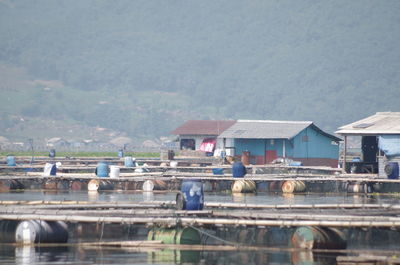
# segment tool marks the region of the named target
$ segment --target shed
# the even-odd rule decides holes
[[[303,165],[312,166],[326,166],[337,167],[338,163],[339,138],[325,132],[320,129],[311,121],[283,121],[261,120],[238,120],[236,123],[222,133],[218,138],[223,139],[224,148],[229,149],[233,149],[235,156],[239,156],[243,154],[249,155],[251,164],[266,164],[272,162],[279,157],[292,159],[297,161],[301,161]]]
[[[217,141],[217,137],[228,128],[233,125],[237,121],[231,120],[189,120],[170,133],[173,134],[178,135],[180,148],[182,150],[196,150],[209,151],[215,149],[218,144]]]
[[[377,112],[376,114],[352,123],[339,127],[336,133],[344,136],[344,144],[343,161],[344,165],[343,170],[349,172],[352,168],[361,173],[378,173],[380,177],[389,175],[385,171],[385,167],[390,163],[400,163],[400,112]],[[360,161],[348,161],[347,152],[347,136],[361,136],[361,157]]]

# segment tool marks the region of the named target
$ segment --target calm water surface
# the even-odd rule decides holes
[[[243,251],[200,251],[166,250],[106,248],[85,248],[72,245],[67,247],[18,247],[7,245],[0,245],[0,264],[39,264],[43,265],[56,264],[336,264],[336,254],[305,252],[300,253],[281,250]],[[335,194],[322,194],[284,195],[280,193],[257,193],[257,195],[242,195],[234,196],[229,193],[205,193],[205,202],[226,202],[272,204],[309,204],[316,203],[320,204],[345,203],[390,203],[399,204],[399,196],[378,196]],[[147,201],[171,201],[175,199],[176,192],[162,193],[149,193],[121,191],[90,193],[83,191],[62,191],[56,192],[32,191],[24,192],[0,193],[0,200],[68,200],[113,202],[118,201],[142,202]]]

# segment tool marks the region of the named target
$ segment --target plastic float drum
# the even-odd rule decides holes
[[[182,183],[181,188],[181,192],[177,194],[177,207],[178,209],[187,210],[202,210],[204,206],[204,194],[203,185],[201,181],[196,179],[192,180],[184,180]]]
[[[56,155],[56,150],[54,149],[50,149],[49,153],[49,157],[52,158],[54,158]]]
[[[68,228],[66,223],[59,221],[51,222],[40,220],[30,220],[26,221],[22,221],[18,225],[15,232],[15,241],[18,243],[28,244],[37,243],[66,243],[68,240]]]
[[[305,191],[306,187],[305,183],[303,181],[291,180],[287,180],[289,181],[285,181],[282,185],[282,192],[286,193],[301,192]]]
[[[119,149],[121,150],[118,150],[118,157],[120,158],[124,157],[124,153],[123,149]]]
[[[132,157],[128,156],[127,155],[124,159],[124,166],[127,167],[135,167],[135,164]]]
[[[50,163],[46,163],[44,167],[43,177],[44,176],[55,176],[57,171],[57,168],[55,164]]]
[[[16,166],[15,157],[13,156],[7,156],[6,160],[7,162],[7,166]]]
[[[98,177],[108,177],[109,175],[109,167],[107,163],[103,162],[99,162],[96,168],[95,172]]]
[[[7,179],[3,179],[5,180],[0,180],[0,192],[8,192],[11,190],[13,190],[24,189],[24,185],[19,181],[17,180]]]
[[[346,243],[344,234],[339,230],[333,228],[321,227],[315,227],[307,226],[305,227],[298,227],[294,233],[292,237],[292,246],[296,248],[311,249],[342,249],[346,248]]]
[[[87,187],[88,191],[108,190],[113,190],[114,188],[114,187],[113,183],[103,180],[93,179],[88,182]]]
[[[189,245],[200,244],[201,240],[200,233],[195,229],[188,227],[183,228],[175,228],[171,229],[165,228],[154,228],[149,231],[148,236],[148,240],[162,241],[163,244],[180,244]]]
[[[398,179],[399,177],[399,166],[398,162],[389,162],[385,165],[384,170],[386,174],[389,179]]]
[[[246,180],[242,179],[244,180],[236,180],[232,185],[231,189],[233,193],[251,193],[256,191],[256,184],[254,181],[250,180]]]
[[[117,166],[115,166],[113,165],[109,167],[110,171],[110,178],[119,178],[120,174],[120,168]]]
[[[143,182],[142,190],[145,191],[161,190],[165,190],[167,189],[167,185],[165,181],[161,180],[147,180]]]
[[[15,232],[17,227],[20,222],[21,221],[7,220],[1,220],[0,223],[0,242],[3,243],[15,243]]]

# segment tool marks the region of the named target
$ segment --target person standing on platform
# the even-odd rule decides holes
[[[241,161],[237,161],[233,163],[232,168],[232,174],[234,178],[243,178],[247,173],[246,167],[244,165]]]

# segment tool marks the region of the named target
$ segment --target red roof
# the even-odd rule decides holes
[[[171,134],[180,135],[213,135],[217,136],[237,122],[234,120],[189,120],[171,132]]]

